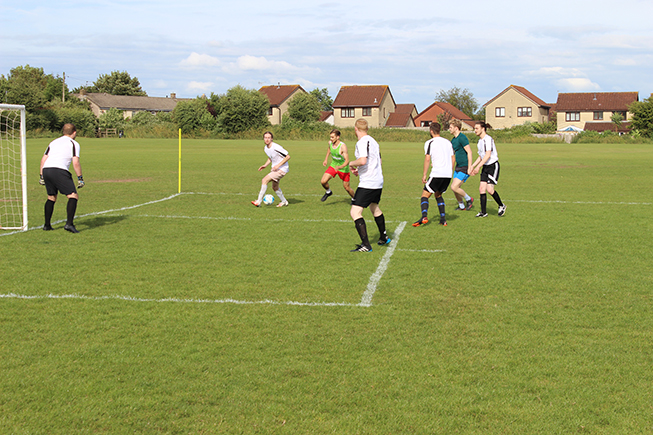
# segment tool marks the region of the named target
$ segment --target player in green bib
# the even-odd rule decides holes
[[[354,192],[350,185],[350,179],[349,158],[347,148],[344,142],[340,141],[340,131],[335,129],[330,132],[330,141],[328,145],[328,149],[323,164],[326,167],[328,163],[329,156],[331,156],[331,163],[323,175],[321,183],[326,191],[321,200],[323,202],[334,193],[329,188],[329,180],[338,175],[343,182],[343,187],[353,199]]]

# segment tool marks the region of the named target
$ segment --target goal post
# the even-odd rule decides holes
[[[26,136],[25,105],[0,104],[0,229],[28,230],[27,198]]]

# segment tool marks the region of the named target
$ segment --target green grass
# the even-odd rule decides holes
[[[332,184],[336,195],[320,203],[325,142],[281,142],[291,152],[291,171],[281,183],[290,207],[252,207],[262,174],[255,170],[265,161],[262,141],[184,140],[182,195],[164,200],[177,192],[177,140],[80,140],[86,187],[80,190],[76,236],[63,231],[61,222],[50,232],[40,231],[45,194],[37,182],[38,163],[48,139],[28,140],[30,231],[0,236],[0,433],[24,434],[119,433],[294,433],[628,434],[652,433],[653,357],[651,195],[653,153],[648,145],[498,144],[502,172],[498,190],[508,206],[506,217],[498,218],[493,200],[488,199],[489,218],[476,219],[473,212],[453,211],[453,193],[446,192],[448,226],[410,227],[420,214],[422,143],[381,143],[386,182],[381,203],[391,234],[406,221],[368,308],[358,305],[389,246],[368,254],[348,253],[359,240],[349,216],[348,198],[338,182]],[[65,200],[59,199],[53,220],[65,219]],[[477,199],[478,176],[463,186]],[[368,211],[364,212],[372,239],[379,235]]]

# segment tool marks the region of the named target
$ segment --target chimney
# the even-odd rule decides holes
[[[81,88],[80,90],[80,94],[81,96],[85,96],[87,93],[87,92],[85,88]]]
[[[170,93],[170,98],[175,99],[176,97],[176,93]]]

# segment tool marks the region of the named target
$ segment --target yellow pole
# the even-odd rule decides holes
[[[179,157],[178,176],[178,193],[181,193],[181,145],[181,127],[179,130]]]

